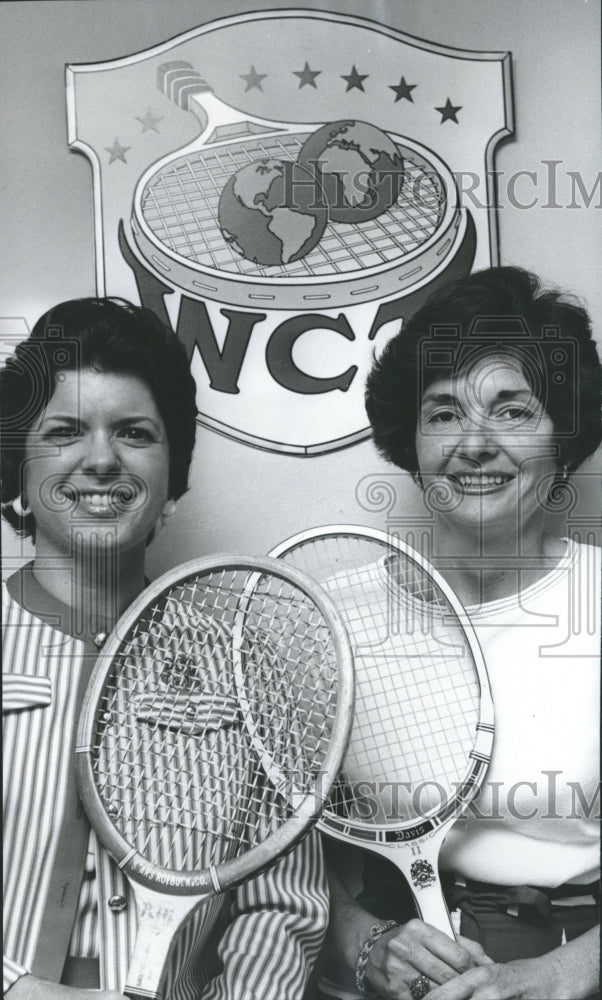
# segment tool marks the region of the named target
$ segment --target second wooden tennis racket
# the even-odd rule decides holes
[[[408,880],[421,918],[453,937],[453,931],[438,872],[438,854],[449,828],[476,795],[485,776],[493,745],[493,705],[484,661],[475,633],[461,604],[440,574],[419,554],[384,532],[351,525],[336,525],[307,530],[283,542],[269,553],[313,577],[328,593],[346,623],[352,645],[356,674],[356,708],[352,733],[337,794],[330,799],[318,825],[328,835],[371,850],[394,862]]]

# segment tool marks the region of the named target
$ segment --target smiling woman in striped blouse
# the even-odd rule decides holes
[[[4,444],[2,456],[2,513],[15,529],[34,538],[35,559],[6,581],[3,618],[5,919],[4,993],[11,998],[77,998],[121,996],[135,932],[135,908],[126,881],[94,836],[78,808],[72,761],[76,726],[83,694],[99,647],[121,613],[145,586],[144,563],[147,546],[186,489],[195,433],[195,388],[183,348],[150,312],[117,300],[85,299],[62,303],[43,316],[0,374]],[[225,897],[211,940],[198,954],[194,919],[180,933],[169,976],[169,1000],[300,1000],[327,923],[327,894],[319,842],[313,833],[273,869]]]

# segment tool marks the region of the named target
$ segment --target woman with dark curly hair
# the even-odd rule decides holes
[[[562,537],[549,514],[563,509],[575,490],[570,477],[599,446],[602,369],[586,311],[569,297],[543,287],[535,275],[507,266],[475,273],[436,292],[384,348],[367,379],[366,403],[377,449],[394,465],[409,472],[422,492],[430,520],[427,555],[458,594],[469,614],[485,656],[494,699],[496,730],[492,760],[480,797],[453,826],[441,851],[440,869],[458,934],[456,942],[408,913],[406,892],[381,860],[371,855],[364,860],[364,890],[356,902],[339,884],[331,922],[331,939],[341,962],[352,970],[362,955],[362,989],[392,1000],[414,1000],[427,994],[435,1000],[535,998],[574,1000],[598,995],[599,803],[598,726],[600,627],[600,553],[589,525],[576,519],[570,538]]]
[[[146,547],[187,488],[196,424],[195,386],[183,346],[152,312],[115,299],[83,299],[61,303],[40,318],[29,339],[20,344],[0,374],[2,401],[2,514],[16,530],[33,537],[35,559],[7,580],[3,616],[5,924],[4,995],[16,1000],[84,1000],[93,996],[114,1000],[121,996],[136,927],[135,903],[126,880],[90,830],[77,799],[73,762],[76,727],[84,691],[98,652],[118,617],[144,587]],[[279,1000],[281,983],[290,999],[300,997],[327,923],[326,887],[318,840],[313,833],[273,870],[224,898],[212,934],[201,952],[196,943],[204,921],[189,920],[177,938],[166,990],[172,1000],[242,1000],[259,996]]]

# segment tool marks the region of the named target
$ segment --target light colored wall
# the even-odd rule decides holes
[[[499,148],[495,166],[503,172],[499,215],[500,263],[514,263],[535,270],[546,279],[576,292],[588,304],[599,337],[602,330],[602,292],[600,286],[600,191],[588,207],[567,208],[571,200],[570,171],[579,172],[591,190],[601,163],[599,58],[600,8],[595,0],[324,0],[313,2],[215,0],[52,0],[1,4],[3,54],[0,69],[3,98],[0,109],[3,144],[2,193],[3,240],[0,263],[0,317],[23,317],[30,324],[56,300],[94,294],[92,185],[89,162],[67,148],[64,65],[119,57],[146,48],[214,18],[258,8],[291,7],[343,11],[377,19],[418,37],[461,48],[512,51],[516,134]],[[397,494],[397,512],[419,513],[421,504],[408,480],[382,464],[369,441],[330,455],[302,459],[260,452],[200,428],[189,493],[180,504],[179,515],[153,546],[149,566],[153,575],[181,561],[209,551],[263,552],[291,532],[316,524],[342,520],[384,525],[385,511],[357,501],[368,476],[386,473]],[[535,195],[539,204],[526,210],[511,205],[505,192],[505,178],[522,170],[536,173],[516,189],[520,199]],[[600,503],[593,475],[600,465],[593,461],[584,477],[579,515],[594,516]],[[564,207],[547,209],[546,160],[559,161],[556,200]],[[5,529],[4,564],[9,571],[28,550]]]

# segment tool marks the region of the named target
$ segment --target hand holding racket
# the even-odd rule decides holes
[[[187,918],[199,907],[197,941],[210,930],[221,904],[218,895],[265,869],[297,843],[316,820],[341,764],[352,716],[353,694],[352,660],[345,629],[333,604],[309,578],[270,559],[226,558],[195,560],[164,575],[137,599],[120,621],[103,649],[89,686],[78,732],[76,766],[82,800],[99,838],[131,882],[136,898],[138,932],[124,993],[134,999],[160,998],[175,934]]]
[[[327,592],[342,615],[350,635],[356,670],[356,708],[351,738],[343,767],[344,780],[324,810],[318,826],[330,836],[366,848],[394,862],[406,878],[422,919],[453,938],[454,934],[438,876],[438,854],[448,829],[477,793],[490,760],[493,737],[493,707],[483,658],[473,630],[460,603],[444,580],[419,554],[383,532],[345,525],[320,528],[302,533],[280,544],[270,553],[313,577]]]

